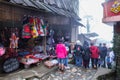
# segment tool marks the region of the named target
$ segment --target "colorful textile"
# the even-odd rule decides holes
[[[30,26],[27,24],[23,26],[22,34],[22,38],[31,38],[31,33]]]

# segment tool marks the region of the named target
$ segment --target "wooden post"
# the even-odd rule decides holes
[[[45,55],[47,55],[46,50],[46,34],[44,37],[44,51]]]

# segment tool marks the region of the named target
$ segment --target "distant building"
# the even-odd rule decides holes
[[[78,39],[80,40],[82,44],[86,41],[90,44],[91,42],[96,43],[97,37],[100,36],[96,33],[88,33],[84,34],[82,33],[78,35]]]

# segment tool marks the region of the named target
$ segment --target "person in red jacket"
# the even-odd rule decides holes
[[[97,46],[94,46],[94,44],[92,42],[90,48],[91,56],[92,68],[93,68],[97,69],[97,65],[99,56],[99,50]]]

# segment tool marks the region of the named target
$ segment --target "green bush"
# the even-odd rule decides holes
[[[113,49],[114,51],[117,56],[120,56],[120,34],[116,34],[118,33],[114,34],[113,44],[114,42]]]
[[[114,50],[116,57],[116,77],[119,78],[120,78],[119,74],[120,76],[120,34],[116,33],[114,35],[113,44],[114,42],[113,49]]]

